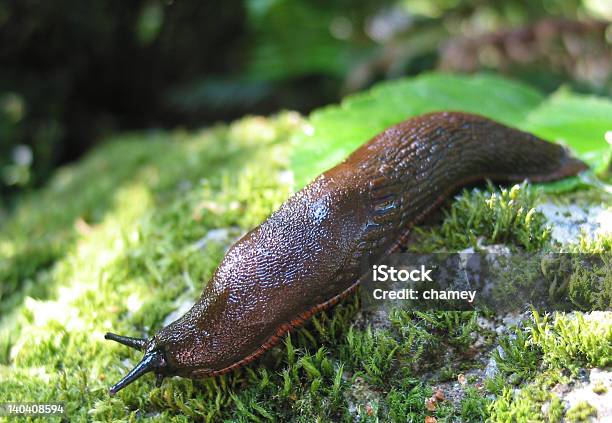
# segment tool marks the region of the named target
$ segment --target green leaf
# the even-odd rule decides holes
[[[341,104],[324,107],[313,112],[309,118],[309,126],[293,138],[294,146],[291,162],[298,190],[319,174],[336,165],[365,142],[388,127],[410,117],[433,111],[450,110],[478,113],[511,126],[530,131],[549,140],[563,142],[592,165],[597,164],[588,157],[594,153],[602,158],[603,138],[610,119],[606,120],[606,116],[612,116],[612,104],[609,100],[583,96],[562,91],[548,98],[527,85],[490,74],[479,74],[471,76],[431,73],[414,78],[403,79],[380,84],[368,91],[347,97]],[[566,190],[574,188],[579,184],[575,181],[555,186],[555,190]]]
[[[529,114],[526,124],[521,128],[532,132],[543,138],[567,145],[591,166],[599,170],[608,163],[610,153],[610,149],[605,139],[606,131],[612,131],[612,102],[607,99],[573,93],[565,89],[560,89]]]

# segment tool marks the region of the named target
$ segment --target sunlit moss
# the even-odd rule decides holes
[[[576,423],[579,422],[587,422],[591,421],[591,417],[597,417],[597,410],[591,405],[587,401],[583,401],[570,408],[567,412],[565,417],[568,422]]]
[[[606,367],[612,364],[612,312],[594,312],[589,314],[576,313],[571,315],[557,314],[553,317],[547,316],[542,317],[535,313],[535,321],[532,331],[532,337],[533,343],[542,349],[544,362],[554,367],[570,369],[575,372],[580,366],[599,367]]]
[[[542,373],[526,384],[518,391],[513,386],[505,386],[501,392],[497,394],[495,401],[488,405],[489,418],[493,421],[497,422],[516,421],[544,421],[550,415],[546,415],[543,410],[543,405],[549,402],[554,402],[558,401],[558,397],[550,391],[555,384],[562,382],[566,382],[567,378],[563,377],[560,371],[556,370]],[[555,408],[556,414],[559,408]]]
[[[411,247],[414,251],[427,252],[446,250],[459,250],[472,246],[476,248],[483,239],[487,243],[505,243],[519,246],[529,251],[533,251],[545,247],[550,239],[550,231],[542,214],[535,210],[538,191],[524,184],[498,190],[490,183],[486,191],[476,190],[462,192],[446,211],[442,225],[424,229],[416,228],[417,237]]]

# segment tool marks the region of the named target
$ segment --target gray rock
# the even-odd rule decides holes
[[[608,233],[612,232],[612,210],[598,205],[591,205],[588,207],[582,207],[574,204],[564,205],[560,205],[549,202],[540,205],[535,208],[543,213],[552,229],[552,239],[563,244],[574,243],[579,241],[581,232],[592,238],[602,233]]]

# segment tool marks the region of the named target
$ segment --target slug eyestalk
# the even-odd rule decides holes
[[[109,393],[112,397],[118,392],[145,374],[152,371],[156,373],[157,383],[159,386],[164,376],[161,370],[166,367],[166,361],[162,352],[157,349],[152,348],[146,351],[145,350],[148,343],[146,339],[123,336],[112,333],[105,333],[105,339],[114,341],[119,343],[141,351],[145,351],[145,354],[139,363],[118,382],[109,389]]]

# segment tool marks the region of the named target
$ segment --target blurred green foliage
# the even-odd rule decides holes
[[[8,194],[22,188],[44,184],[56,164],[76,159],[100,138],[120,128],[125,129],[173,124],[179,121],[178,116],[162,99],[169,86],[206,73],[227,72],[240,64],[232,61],[244,34],[245,11],[240,1],[182,2],[162,2],[157,0],[92,2],[61,0],[46,2],[26,0],[20,1],[0,2],[0,100],[0,193]],[[26,164],[22,163],[24,145],[30,150],[32,161]]]
[[[254,112],[263,114],[285,108],[304,112],[339,99],[343,94],[364,89],[375,82],[436,68],[464,71],[495,69],[533,83],[548,92],[565,82],[582,91],[610,94],[610,27],[579,23],[612,18],[609,5],[591,0],[514,0],[510,1],[426,0],[320,0],[168,1],[154,0],[91,2],[57,0],[52,2],[24,1],[0,1],[0,179],[0,194],[8,194],[43,184],[55,166],[78,157],[100,139],[118,129],[183,125],[193,126]],[[535,25],[543,19],[557,19],[549,25]],[[518,27],[518,31],[498,31]]]

